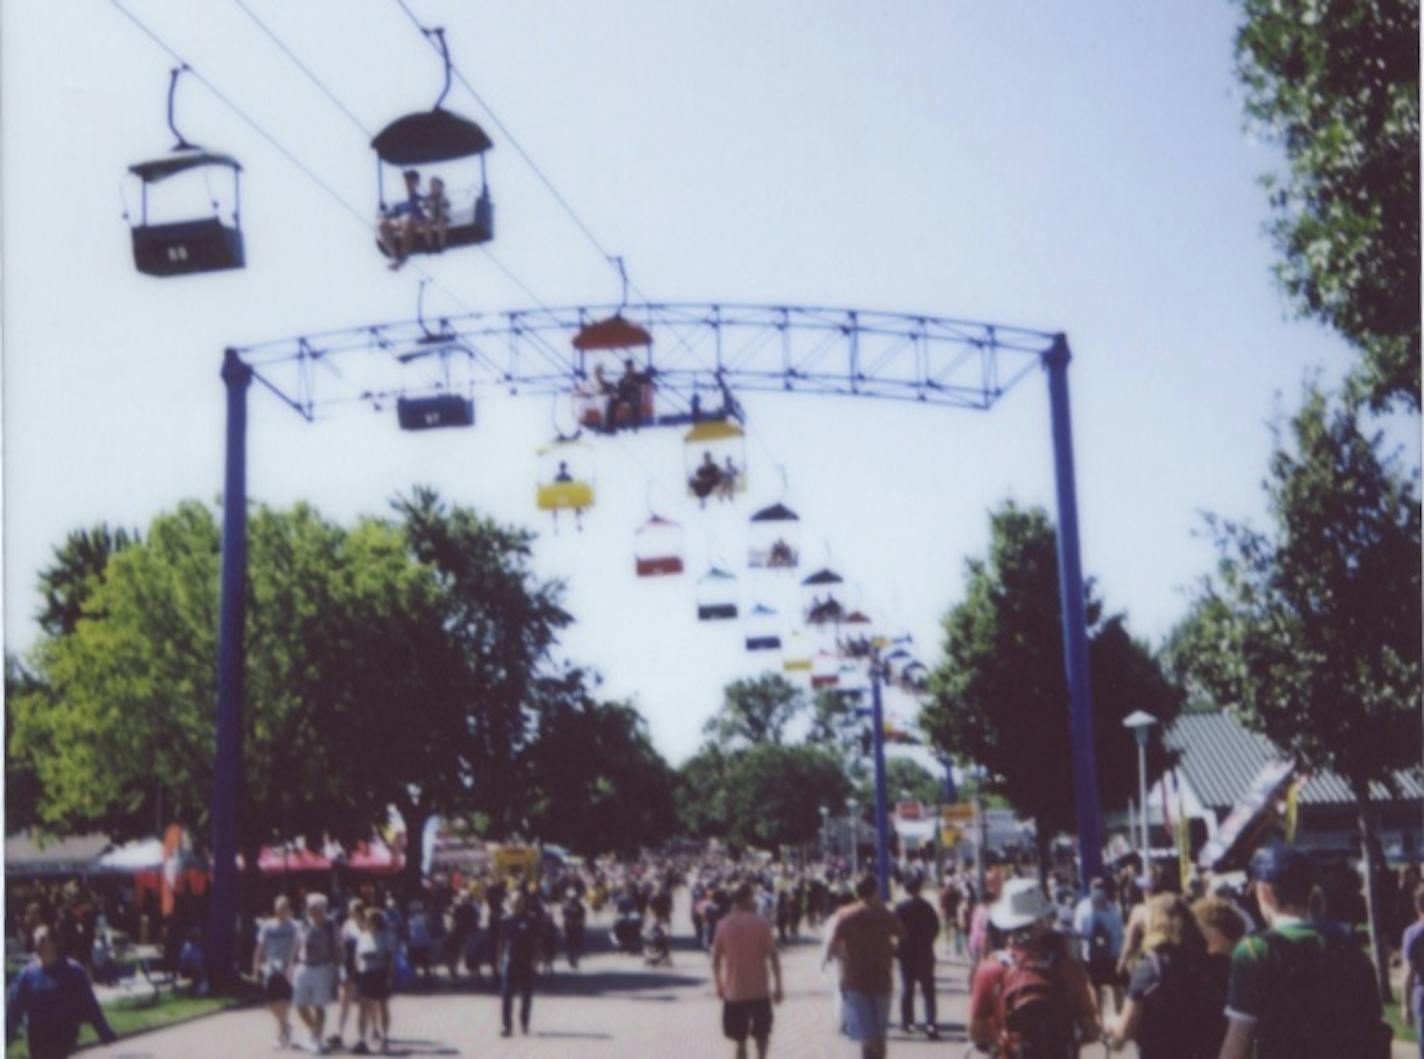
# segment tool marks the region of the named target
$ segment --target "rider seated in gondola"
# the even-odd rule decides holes
[[[720,499],[726,502],[734,501],[739,471],[731,456],[727,456],[721,472],[721,476],[718,488],[718,494]]]
[[[416,236],[424,233],[428,219],[425,209],[425,200],[421,193],[419,172],[413,168],[403,172],[407,195],[406,199],[383,209],[383,215],[378,226],[378,236],[382,246],[391,258],[390,268],[394,270],[401,267],[412,250]]]
[[[444,193],[444,181],[439,177],[432,177],[429,183],[429,194],[423,199],[428,218],[422,229],[426,247],[437,254],[445,249],[447,242],[451,203]]]
[[[627,423],[636,431],[642,419],[642,402],[643,386],[646,381],[645,376],[639,372],[633,359],[625,359],[624,374],[618,380],[609,399],[605,427],[611,433],[619,428],[618,410],[621,407],[627,410]]]
[[[723,471],[717,466],[711,452],[704,452],[703,461],[696,469],[689,480],[689,486],[694,495],[698,497],[701,507],[705,509],[707,499],[717,490],[723,479]]]
[[[796,566],[796,561],[795,553],[785,539],[779,538],[771,545],[767,566],[775,568]]]

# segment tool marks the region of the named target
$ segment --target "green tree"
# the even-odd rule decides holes
[[[728,752],[710,745],[682,767],[679,800],[685,829],[699,837],[724,839],[736,847],[772,850],[813,842],[820,836],[822,806],[839,812],[852,789],[836,756],[822,747],[788,746],[766,742]]]
[[[5,765],[5,794],[4,811],[6,833],[16,833],[34,827],[40,823],[38,808],[41,798],[41,790],[34,764],[27,755],[22,757],[8,751],[12,744],[15,716],[14,709],[6,709],[4,719],[4,737],[7,750]],[[20,698],[42,697],[47,690],[16,656],[6,654],[5,659],[5,701],[12,704]]]
[[[704,726],[704,732],[709,738],[726,745],[755,746],[768,743],[781,746],[789,723],[806,709],[806,695],[795,685],[778,673],[769,672],[753,679],[738,679],[725,687],[722,707]]]
[[[644,719],[630,704],[597,702],[585,687],[585,675],[575,668],[556,678],[549,678],[541,690],[536,733],[521,765],[521,788],[524,793],[524,831],[588,856],[603,852],[636,853],[640,847],[656,845],[671,837],[677,826],[673,789],[675,774],[653,746]]]
[[[922,710],[920,723],[942,754],[982,764],[988,771],[987,788],[1006,797],[1017,811],[1036,820],[1040,863],[1046,864],[1052,834],[1073,828],[1075,817],[1069,725],[1069,697],[1065,679],[1055,530],[1043,509],[1022,510],[1009,502],[992,514],[990,556],[967,561],[965,598],[944,618],[944,659],[931,679],[931,699]],[[1165,676],[1148,648],[1129,635],[1122,615],[1106,616],[1090,585],[1085,588],[1093,703],[1094,738],[1100,796],[1107,805],[1124,805],[1137,789],[1136,747],[1120,723],[1130,713],[1141,708],[1168,725],[1180,710],[1181,694]],[[1159,742],[1154,744],[1152,766],[1159,771],[1163,764]]]
[[[1397,455],[1386,454],[1381,434],[1363,430],[1359,410],[1350,400],[1337,405],[1309,386],[1301,408],[1286,429],[1275,427],[1276,445],[1264,485],[1272,525],[1266,533],[1218,517],[1208,521],[1220,554],[1216,574],[1202,585],[1190,617],[1173,639],[1173,659],[1184,675],[1218,702],[1236,707],[1243,719],[1308,769],[1333,771],[1346,780],[1355,796],[1374,951],[1382,996],[1390,994],[1377,874],[1382,860],[1372,802],[1390,787],[1395,770],[1419,767],[1424,694],[1421,690],[1421,526],[1417,474],[1402,471]]]
[[[1284,146],[1289,170],[1265,178],[1274,214],[1272,233],[1282,256],[1277,272],[1283,286],[1301,310],[1330,324],[1364,354],[1357,381],[1377,410],[1396,399],[1420,409],[1420,256],[1419,21],[1417,0],[1242,0],[1244,20],[1236,39],[1237,71],[1247,90],[1246,111]]]
[[[62,545],[54,548],[54,561],[40,572],[39,583],[42,605],[37,617],[42,632],[50,636],[58,636],[73,630],[96,586],[101,582],[110,557],[138,541],[138,535],[122,529],[113,530],[104,522],[92,527],[71,532]]]
[[[943,801],[944,785],[942,778],[938,778],[913,759],[900,756],[887,757],[886,766],[886,784],[887,798],[891,805],[902,800],[918,801],[932,808]],[[873,806],[874,802],[873,774],[859,783],[858,796],[861,804]]]

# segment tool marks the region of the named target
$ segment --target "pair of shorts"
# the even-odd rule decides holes
[[[321,1007],[333,1002],[335,996],[336,968],[333,964],[313,965],[302,965],[298,966],[293,989],[293,1000],[298,1007]]]
[[[387,971],[382,970],[357,973],[356,979],[357,992],[360,999],[377,1001],[389,999],[391,994],[390,977]]]
[[[270,1003],[281,1002],[289,1002],[293,995],[292,985],[285,976],[277,972],[273,972],[268,975],[264,984],[264,992],[266,1000]]]
[[[770,1036],[773,1020],[772,1004],[768,997],[741,1001],[728,1001],[724,1003],[722,1018],[724,1037],[740,1044],[744,1043],[749,1035],[754,1039],[764,1040]]]
[[[852,1040],[862,1043],[879,1043],[888,1038],[889,1019],[892,997],[891,993],[873,994],[843,989],[841,999],[841,1032]]]

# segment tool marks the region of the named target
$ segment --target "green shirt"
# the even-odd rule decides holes
[[[1316,1056],[1364,1055],[1359,1044],[1380,1025],[1380,1006],[1372,966],[1346,929],[1333,924],[1289,921],[1242,940],[1232,956],[1226,1008],[1227,1017],[1255,1024],[1258,1059],[1312,1059]]]

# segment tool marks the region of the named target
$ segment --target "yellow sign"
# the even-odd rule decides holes
[[[526,882],[532,883],[537,881],[539,856],[536,850],[526,847],[504,847],[494,851],[494,863],[497,877],[504,878],[516,875],[522,876]]]
[[[952,847],[958,845],[964,835],[959,828],[951,825],[945,825],[941,827],[940,836],[941,845],[945,847]]]
[[[966,824],[974,820],[975,812],[972,803],[960,802],[942,806],[940,811],[942,823],[946,825],[953,825]]]

